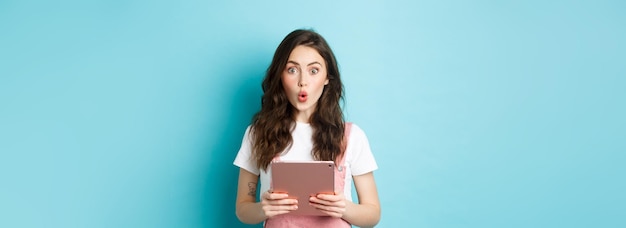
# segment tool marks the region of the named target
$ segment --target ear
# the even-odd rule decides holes
[[[324,85],[328,85],[329,83],[329,79],[327,78],[324,83]]]

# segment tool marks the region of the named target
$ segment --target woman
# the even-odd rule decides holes
[[[262,84],[263,93],[261,110],[253,117],[252,123],[247,129],[240,149],[234,163],[240,169],[236,207],[236,215],[243,223],[254,224],[265,221],[265,227],[350,227],[350,224],[363,227],[375,226],[380,218],[380,205],[373,173],[377,166],[370,149],[366,135],[357,125],[344,123],[343,116],[339,103],[343,96],[343,90],[337,63],[334,55],[324,38],[312,30],[295,30],[286,36],[278,47]],[[288,198],[287,194],[272,193],[268,191],[270,181],[269,170],[271,162],[277,159],[284,161],[334,161],[340,167],[347,167],[343,173],[341,188],[336,190],[335,194],[319,194],[308,199],[310,204],[328,216],[304,216],[290,215],[289,212],[297,209],[297,200]],[[351,182],[357,189],[358,203],[351,202]],[[261,183],[260,203],[256,201],[256,186],[259,179]],[[349,131],[349,136],[344,139]]]

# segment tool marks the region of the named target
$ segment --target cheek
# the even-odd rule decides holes
[[[319,85],[322,87],[325,87],[323,86],[328,85],[329,81],[330,80],[326,77],[323,77],[319,79],[317,83]]]
[[[292,82],[290,81],[289,77],[283,77],[285,76],[281,77],[281,83],[283,87],[284,90],[287,90]]]
[[[323,81],[321,82],[317,85],[317,89],[316,89],[319,96],[321,96],[324,92],[325,89],[326,91],[326,85]]]

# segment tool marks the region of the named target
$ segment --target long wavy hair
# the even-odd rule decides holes
[[[252,144],[252,156],[256,161],[258,168],[265,170],[274,158],[292,145],[293,140],[291,133],[295,128],[295,109],[289,102],[284,90],[281,76],[286,66],[289,57],[293,49],[301,44],[315,49],[324,58],[327,68],[327,77],[330,81],[324,88],[321,96],[318,101],[314,112],[309,119],[310,124],[313,130],[313,145],[312,154],[315,160],[337,162],[338,158],[343,155],[346,146],[342,144],[344,133],[344,123],[343,114],[339,103],[343,98],[343,88],[336,59],[326,40],[319,34],[311,30],[298,29],[288,34],[276,49],[273,59],[262,83],[263,95],[261,101],[261,110],[253,116],[251,128]]]

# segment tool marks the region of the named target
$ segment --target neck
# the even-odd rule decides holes
[[[294,116],[295,121],[304,123],[308,123],[310,122],[310,118],[312,114],[313,113],[301,112],[297,112]]]

